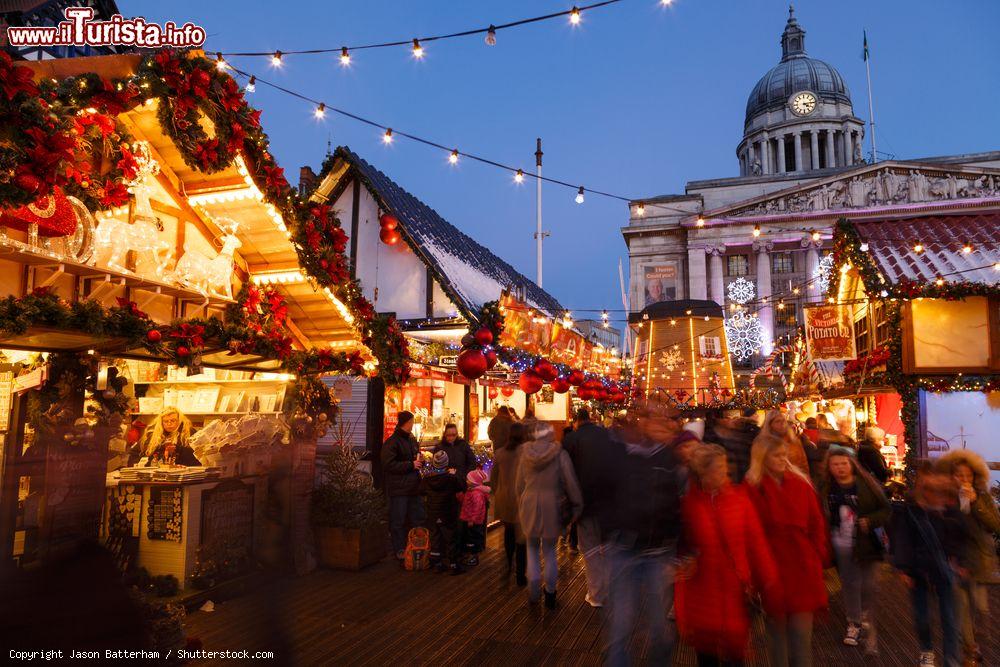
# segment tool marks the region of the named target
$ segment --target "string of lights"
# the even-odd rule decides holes
[[[450,33],[428,36],[378,42],[373,43],[311,49],[265,51],[217,52],[217,57],[269,57],[273,66],[281,66],[288,55],[317,55],[339,53],[339,59],[342,65],[347,66],[351,64],[351,53],[357,51],[405,46],[411,46],[414,58],[422,58],[424,54],[423,45],[427,43],[480,35],[485,35],[485,43],[489,46],[495,46],[497,42],[497,32],[545,21],[566,17],[569,23],[574,26],[581,23],[584,12],[619,3],[624,0],[604,0],[589,5],[575,6],[566,10],[528,18]],[[671,0],[661,0],[660,4],[665,6],[671,4]]]

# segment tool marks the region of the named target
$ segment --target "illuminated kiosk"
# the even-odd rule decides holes
[[[723,309],[713,301],[703,300],[660,301],[630,315],[629,324],[635,335],[633,354],[635,384],[641,397],[664,398],[683,406],[694,407],[724,403],[735,394],[733,375],[725,333]]]

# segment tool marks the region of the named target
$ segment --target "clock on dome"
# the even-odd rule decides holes
[[[805,116],[810,114],[816,109],[817,103],[817,98],[812,92],[800,92],[793,95],[789,101],[789,107],[794,114],[800,116]]]

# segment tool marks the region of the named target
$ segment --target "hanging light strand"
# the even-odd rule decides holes
[[[351,46],[342,46],[327,48],[277,51],[220,52],[222,56],[252,57],[265,57],[276,58],[279,63],[283,55],[314,55],[334,53],[344,54],[344,50],[353,51],[404,46],[412,46],[415,41],[422,43],[480,35],[492,37],[494,44],[497,31],[518,27],[544,21],[567,17],[575,24],[583,12],[618,3],[624,0],[604,0],[588,5],[578,6],[562,11],[518,20],[501,24],[491,24],[486,27],[433,36],[414,38]]]

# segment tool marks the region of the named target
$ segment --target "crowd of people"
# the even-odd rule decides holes
[[[770,665],[812,665],[813,620],[828,607],[825,569],[837,568],[847,623],[842,641],[869,655],[878,654],[877,615],[879,562],[889,561],[910,590],[922,665],[935,665],[929,610],[932,593],[939,606],[944,666],[981,664],[977,638],[987,614],[985,583],[996,575],[1000,514],[988,490],[989,469],[978,455],[961,449],[920,465],[909,493],[893,479],[878,446],[885,433],[871,426],[857,444],[823,414],[801,423],[778,410],[768,411],[760,422],[756,412],[685,421],[677,408],[651,402],[633,407],[606,427],[581,408],[560,439],[551,424],[501,408],[488,429],[494,453],[489,479],[452,424],[425,465],[411,433],[412,414],[400,413],[397,429],[380,450],[381,474],[389,499],[392,542],[398,557],[403,559],[407,526],[427,525],[432,534],[431,557],[436,569],[461,573],[484,547],[487,503],[502,526],[507,575],[526,588],[528,603],[556,608],[558,579],[557,542],[572,529],[587,572],[586,604],[608,610],[607,663],[630,665],[633,633],[640,621],[648,626],[647,662],[669,665],[678,639],[695,649],[699,665],[744,665],[754,614],[764,615]]]

